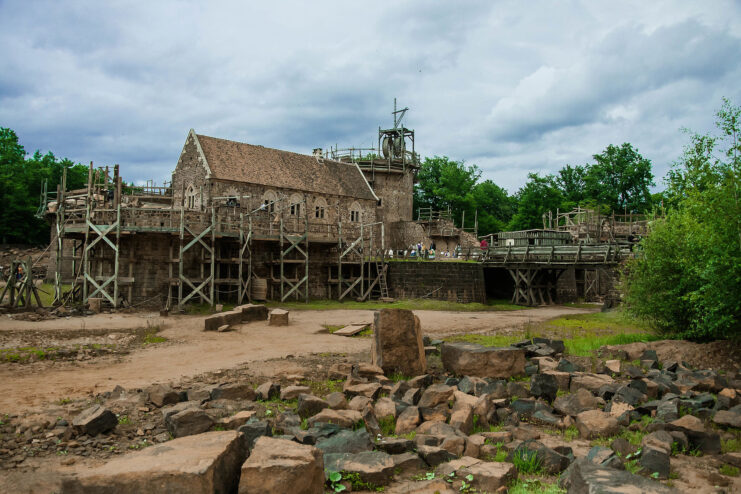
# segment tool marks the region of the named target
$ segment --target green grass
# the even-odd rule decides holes
[[[578,438],[579,436],[579,432],[575,425],[574,427],[573,424],[563,431],[563,434],[565,441],[569,442],[574,440]]]
[[[619,310],[611,312],[567,315],[537,324],[530,324],[523,330],[505,335],[466,334],[452,336],[446,341],[462,341],[489,346],[499,347],[508,346],[516,342],[535,337],[541,337],[564,340],[566,354],[578,356],[591,356],[593,351],[604,345],[620,345],[629,343],[654,341],[661,338],[650,333],[647,327],[641,323],[629,317]]]
[[[185,310],[186,314],[193,315],[207,315],[215,313],[215,312],[208,303],[194,303],[186,305]],[[229,304],[223,304],[223,311],[228,311],[232,310],[235,306],[235,304],[227,303]]]
[[[54,284],[50,283],[43,283],[39,288],[39,296],[44,307],[49,307],[53,305],[54,299]],[[70,284],[62,284],[62,294],[70,290],[72,285]]]
[[[395,434],[396,421],[394,415],[387,415],[389,416],[379,418],[378,423],[382,434],[387,437]]]
[[[737,429],[732,429],[729,431],[735,432],[735,438],[724,440],[722,440],[722,452],[724,453],[741,452],[741,430]]]
[[[541,472],[542,468],[542,461],[537,457],[537,452],[524,449],[520,449],[513,454],[512,462],[518,470],[518,472],[528,474],[536,474]]]
[[[166,337],[159,336],[155,335],[159,328],[156,328],[154,332],[153,333],[149,333],[145,335],[143,342],[144,345],[160,343],[167,341]]]
[[[310,387],[313,394],[320,397],[325,396],[333,392],[337,392],[342,391],[343,384],[343,380],[333,380],[329,379],[322,381],[316,381],[307,379],[300,382],[302,385]]]
[[[508,489],[508,494],[565,494],[566,491],[558,487],[557,483],[548,483],[536,478],[518,478]]]
[[[438,300],[424,299],[399,300],[389,303],[376,301],[360,302],[350,300],[346,301],[328,300],[311,300],[307,303],[301,302],[266,302],[267,307],[278,307],[286,309],[305,310],[373,310],[385,308],[395,308],[413,310],[432,310],[465,312],[521,310],[528,308],[509,303],[508,301],[498,300],[489,301],[485,304],[479,303],[461,303]]]
[[[723,464],[719,469],[719,472],[723,475],[734,477],[738,477],[740,473],[740,471],[738,467],[727,464]]]

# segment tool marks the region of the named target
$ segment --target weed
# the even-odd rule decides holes
[[[342,477],[350,482],[353,491],[362,490],[369,490],[382,491],[383,487],[374,485],[373,483],[363,481],[358,473],[351,473],[342,471],[341,473]]]
[[[340,483],[342,479],[342,474],[339,472],[330,472],[328,478],[330,485],[330,489],[334,492],[340,492],[346,490],[346,486]]]
[[[533,451],[525,449],[518,449],[513,456],[512,462],[517,468],[520,473],[532,474],[539,473],[542,468],[542,462],[540,458],[538,458],[537,451]]]
[[[167,341],[165,337],[155,335],[159,331],[159,327],[155,327],[153,332],[149,333],[144,336],[143,345],[153,344],[160,343]]]
[[[118,424],[123,425],[127,425],[131,423],[130,419],[128,415],[122,415],[118,416]]]
[[[333,325],[323,324],[322,326],[329,331],[329,333],[333,334],[334,333],[338,330],[344,327],[344,325]]]
[[[392,414],[378,419],[378,423],[382,434],[385,436],[390,436],[395,434],[395,427],[396,425],[395,418]]]
[[[222,425],[215,425],[213,429],[215,431],[224,431],[226,430],[224,426]]]
[[[579,432],[575,425],[574,427],[573,425],[565,429],[563,435],[564,435],[564,439],[569,442],[579,437]]]
[[[416,431],[412,431],[402,436],[405,438],[409,440],[414,440],[414,439],[416,436]]]
[[[396,382],[398,382],[404,380],[408,380],[409,378],[402,373],[400,372],[395,372],[388,376],[388,377],[391,381]]]
[[[722,441],[722,452],[725,453],[737,452],[741,452],[741,437],[737,436],[737,437],[730,439]]]
[[[303,418],[301,422],[300,427],[303,430],[308,430],[309,427],[307,418]]]
[[[732,477],[736,477],[739,476],[740,471],[738,467],[727,464],[723,464],[719,469],[719,472],[724,475]]]
[[[625,469],[629,472],[633,474],[637,474],[641,469],[641,468],[638,462],[638,459],[634,459],[627,461],[625,464]]]
[[[72,400],[69,398],[61,398],[57,401],[59,405],[63,405],[71,403]]]
[[[317,396],[325,396],[330,393],[335,392],[342,391],[342,380],[334,380],[328,379],[324,381],[303,380],[302,384],[311,388],[313,394]]]
[[[570,392],[566,390],[558,390],[556,396],[559,397],[565,396],[570,394]]]

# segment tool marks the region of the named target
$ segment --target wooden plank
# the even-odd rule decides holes
[[[352,336],[361,332],[366,329],[370,325],[366,324],[352,324],[339,329],[332,334],[343,336]]]

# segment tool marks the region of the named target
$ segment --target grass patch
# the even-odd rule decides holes
[[[391,436],[395,434],[395,430],[396,422],[395,418],[392,414],[378,419],[379,429],[380,427],[381,433],[385,436]]]
[[[321,397],[334,392],[338,392],[342,391],[343,384],[343,380],[333,380],[329,379],[322,381],[306,380],[301,381],[302,385],[310,387],[314,395]]]
[[[562,489],[555,483],[548,483],[536,478],[518,478],[508,489],[508,494],[564,494],[568,491]]]
[[[517,342],[535,337],[540,337],[565,340],[566,354],[578,356],[591,356],[593,351],[604,345],[619,345],[637,342],[647,342],[665,338],[651,334],[648,327],[639,321],[631,318],[621,311],[610,311],[612,312],[568,315],[540,323],[528,325],[524,330],[504,335],[498,334],[493,335],[473,334],[456,335],[446,339],[448,341],[462,341],[496,347],[505,347]]]
[[[154,332],[148,333],[144,336],[143,345],[153,344],[166,342],[168,340],[164,337],[155,335],[159,331],[159,327],[152,327],[153,331]]]
[[[359,302],[350,300],[344,301],[319,299],[311,300],[307,303],[299,302],[266,302],[267,307],[278,307],[286,309],[305,310],[373,310],[385,308],[395,308],[413,310],[433,310],[466,312],[522,310],[528,307],[515,305],[503,300],[491,300],[484,304],[480,303],[461,303],[428,299],[420,299],[400,300],[389,303],[375,301]]]
[[[738,467],[727,464],[723,464],[719,469],[719,472],[723,475],[724,475],[732,477],[738,477],[740,473],[740,471]]]
[[[536,474],[541,472],[542,468],[542,462],[538,457],[536,451],[532,451],[525,449],[521,449],[516,451],[512,458],[512,462],[517,468],[520,473],[531,474]]]
[[[579,432],[575,425],[574,427],[573,424],[563,431],[564,440],[569,442],[574,440],[578,438],[579,436]]]
[[[736,437],[731,439],[722,440],[721,444],[723,453],[741,452],[741,430],[734,430]]]

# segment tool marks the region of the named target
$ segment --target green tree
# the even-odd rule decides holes
[[[515,206],[514,199],[507,195],[507,191],[490,180],[486,180],[475,185],[472,191],[472,205],[475,210],[466,213],[467,218],[475,212],[473,211],[478,211],[478,230],[480,235],[502,231],[506,228],[507,223],[511,220]]]
[[[76,165],[67,159],[58,160],[51,152],[43,155],[37,150],[29,159],[14,130],[0,127],[0,205],[0,240],[4,243],[32,243],[37,244],[49,242],[50,227],[45,220],[34,217],[38,207],[42,181],[47,180],[48,190],[54,192],[61,180],[63,169],[67,168],[67,184],[70,189],[83,187],[87,179],[87,168],[82,165]]]
[[[418,183],[415,187],[415,209],[419,207],[430,207],[434,210],[446,210],[450,208],[454,218],[460,218],[463,211],[471,208],[472,202],[471,191],[482,173],[476,165],[466,166],[463,161],[454,161],[445,156],[436,156],[432,158],[425,158],[418,173]]]
[[[587,166],[584,182],[587,197],[615,212],[643,212],[649,210],[651,206],[651,196],[649,188],[654,185],[650,160],[645,158],[629,143],[625,143],[618,147],[610,144],[602,153],[593,156],[595,163]]]
[[[561,208],[569,210],[581,204],[583,204],[586,198],[586,182],[587,168],[579,165],[573,167],[567,164],[564,168],[560,169],[556,178],[557,183],[563,195],[563,203]]]
[[[530,173],[526,183],[515,195],[517,205],[515,214],[509,224],[509,230],[523,230],[543,227],[543,214],[549,211],[554,211],[562,205],[564,199],[555,177],[551,174],[542,176],[536,173]]]
[[[724,100],[722,109],[716,114],[720,135],[693,135],[683,154],[667,176],[667,202],[671,205],[664,218],[655,218],[651,224],[651,234],[641,242],[642,254],[629,265],[624,280],[627,306],[634,314],[647,320],[659,331],[693,339],[738,338],[741,320],[741,215],[738,198],[739,168],[739,108]],[[716,157],[716,150],[724,151]]]

